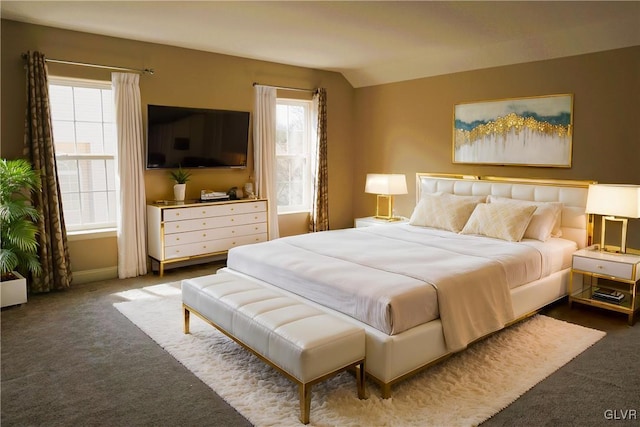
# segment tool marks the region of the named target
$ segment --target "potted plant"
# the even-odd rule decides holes
[[[12,160],[0,159],[0,282],[2,301],[0,306],[4,307],[10,305],[21,304],[27,301],[26,282],[25,276],[29,273],[36,275],[41,274],[41,266],[37,253],[37,245],[36,235],[38,231],[36,224],[39,218],[39,213],[30,203],[30,193],[40,190],[41,182],[38,174],[27,160],[22,159]]]
[[[182,169],[180,164],[178,170],[173,170],[169,172],[170,176],[176,183],[173,188],[174,192],[174,197],[176,201],[183,201],[185,198],[186,188],[186,184],[190,179],[191,173]]]

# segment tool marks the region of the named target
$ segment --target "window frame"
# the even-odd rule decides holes
[[[306,126],[303,139],[306,140],[304,146],[304,154],[280,154],[275,153],[276,168],[279,158],[302,158],[304,161],[304,176],[303,203],[298,205],[281,206],[277,204],[277,214],[310,213],[312,209],[313,197],[314,168],[315,162],[313,155],[315,147],[315,131],[313,125],[313,100],[300,99],[284,97],[276,97],[276,109],[278,105],[295,106],[303,106],[305,109],[305,120]]]
[[[115,217],[113,221],[86,223],[79,225],[65,224],[69,235],[75,235],[75,234],[87,236],[95,233],[99,234],[116,230],[119,213],[118,164],[117,147],[117,139],[115,142],[115,154],[95,153],[79,153],[73,154],[65,153],[55,154],[56,160],[71,160],[75,161],[88,160],[101,160],[105,161],[105,178],[107,201],[109,203],[110,186],[114,188],[113,209],[115,213]],[[57,76],[48,76],[48,86],[66,86],[74,88],[83,88],[105,90],[109,90],[113,94],[113,89],[111,81],[94,80]],[[106,162],[113,159],[113,182],[109,178],[109,174]],[[79,191],[75,194],[79,195],[80,211],[82,217],[82,192]],[[115,104],[113,108],[113,120],[114,130],[117,131],[115,120]],[[74,113],[73,124],[74,128],[74,132],[77,132],[76,124],[78,123]],[[105,122],[103,117],[102,124],[104,133],[104,123],[112,123],[110,122]],[[102,98],[102,106],[105,102]],[[54,122],[52,114],[52,124]],[[63,213],[64,211],[64,201],[63,203]]]

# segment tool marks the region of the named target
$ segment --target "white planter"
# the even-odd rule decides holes
[[[27,294],[26,279],[17,272],[12,273],[19,278],[0,282],[0,306],[4,307],[26,303],[27,301]]]
[[[175,184],[173,188],[174,192],[174,199],[177,201],[182,201],[185,199],[186,185],[187,184]]]

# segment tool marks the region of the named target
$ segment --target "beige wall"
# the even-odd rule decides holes
[[[323,87],[327,88],[330,192],[330,223],[335,228],[349,227],[352,222],[352,163],[353,153],[352,123],[354,90],[341,74],[154,44],[89,34],[1,20],[1,125],[0,156],[7,158],[21,157],[23,136],[25,103],[25,77],[21,53],[35,50],[43,52],[49,58],[136,68],[154,68],[154,76],[141,76],[140,85],[143,111],[147,104],[176,105],[253,111],[253,82],[282,86],[308,88]],[[73,241],[71,250],[73,272],[104,268],[105,263],[115,265],[117,256],[114,238],[106,245],[104,239]],[[233,186],[241,186],[251,177],[252,169],[240,170],[196,170],[188,184],[187,198],[197,198],[201,188],[224,191]],[[165,171],[147,171],[145,175],[146,195],[148,201],[172,198],[172,184]],[[105,80],[110,80],[110,71],[76,66],[68,66],[49,63],[49,75]],[[286,215],[280,219],[285,235],[306,230],[308,215]],[[84,253],[92,253],[94,257],[85,257]]]
[[[604,183],[640,183],[640,46],[592,54],[467,72],[357,89],[355,107],[355,150],[358,154],[354,177],[354,215],[359,216],[371,215],[375,209],[375,196],[363,193],[366,173],[406,173],[410,194],[395,198],[398,214],[410,216],[415,200],[415,173],[431,172],[542,178],[594,180]],[[574,93],[574,112],[573,157],[571,168],[551,168],[504,166],[477,166],[452,163],[452,125],[453,107],[456,103],[565,93]],[[640,220],[630,221],[629,246],[640,249]]]
[[[1,125],[0,156],[10,158],[20,157],[23,135],[24,108],[24,70],[20,53],[37,49],[52,58],[139,68],[152,67],[156,72],[154,76],[143,76],[140,83],[143,106],[149,103],[252,110],[253,100],[252,82],[295,87],[326,87],[328,94],[329,188],[331,228],[352,227],[354,217],[371,215],[375,209],[375,196],[363,192],[366,172],[407,173],[409,195],[396,198],[397,213],[409,216],[414,202],[414,177],[416,172],[437,172],[567,179],[589,179],[609,183],[640,183],[640,128],[637,121],[640,114],[640,47],[441,76],[354,90],[340,74],[153,44],[55,29],[2,20],[1,93]],[[452,110],[455,103],[564,93],[574,93],[573,163],[571,168],[541,168],[461,165],[451,163]],[[115,239],[73,241],[71,251],[74,272],[102,268],[117,263]],[[243,183],[251,176],[251,170],[195,171],[186,197],[197,197],[200,187],[224,190]],[[163,171],[147,171],[145,175],[147,200],[171,198],[171,183]],[[95,79],[110,80],[109,71],[50,64],[50,74]],[[284,215],[279,221],[284,236],[306,231],[307,215]],[[640,227],[635,220],[630,226],[629,245],[640,249]]]

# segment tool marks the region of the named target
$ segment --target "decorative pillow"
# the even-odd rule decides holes
[[[477,203],[482,203],[486,202],[487,196],[475,195],[463,195],[455,194],[444,192],[437,192],[433,193],[428,193],[432,195],[443,196],[457,199],[458,200],[462,200],[473,201]]]
[[[457,233],[461,231],[479,201],[463,196],[458,196],[446,193],[437,195],[429,194],[424,195],[414,210],[409,222],[412,225],[424,226],[452,231]]]
[[[562,207],[562,203],[558,202],[539,202],[513,199],[491,195],[487,197],[487,203],[509,203],[518,206],[536,206],[536,210],[527,228],[523,237],[543,241],[547,241],[551,236],[560,237],[562,234],[560,227]]]
[[[463,234],[477,234],[509,241],[516,242],[521,240],[536,208],[535,206],[518,206],[508,203],[493,203],[489,204],[478,204],[461,232]]]

